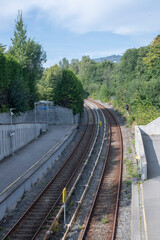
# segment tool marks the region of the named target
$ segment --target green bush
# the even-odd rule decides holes
[[[56,104],[61,106],[70,108],[72,109],[74,114],[76,114],[83,111],[83,96],[84,92],[83,87],[80,81],[76,75],[71,71],[73,70],[63,70],[62,73],[61,80],[60,78],[57,82],[55,89],[55,93],[53,99],[55,103]]]

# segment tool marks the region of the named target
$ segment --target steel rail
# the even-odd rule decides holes
[[[22,221],[27,215],[36,204],[39,200],[39,197],[46,192],[53,180],[54,179],[58,176],[59,173],[67,163],[68,161],[69,163],[69,158],[68,158],[58,172],[46,187],[36,199],[33,203],[27,210],[23,215],[18,221],[12,228],[5,236],[3,239],[4,240],[8,239],[9,236],[13,234],[13,233],[17,227],[18,226],[19,226]],[[80,143],[84,137],[85,134],[87,130],[87,126],[89,125],[87,125],[84,132],[82,137],[81,138]],[[33,239],[37,236],[33,236],[35,237],[31,239]],[[37,235],[37,231],[36,234],[34,235]],[[78,148],[78,143],[77,146]]]
[[[81,157],[79,160],[79,161],[76,167],[71,175],[69,179],[66,183],[64,187],[69,188],[69,186],[71,182],[76,174],[81,164],[82,160],[86,154],[94,136],[94,127],[93,130],[87,146],[86,147],[86,148]],[[48,219],[50,215],[52,212],[53,208],[55,208],[59,203],[60,201],[61,203],[62,196],[62,192],[61,192],[55,203],[45,218],[42,223],[33,237],[32,240],[36,239],[38,235],[41,231],[41,229],[45,224],[45,223]],[[73,151],[67,159],[69,162],[71,157],[72,159],[72,155],[76,152],[78,147],[79,147],[79,143],[78,143]],[[88,111],[87,113],[87,125],[85,131],[86,132],[88,124],[89,124],[89,120]],[[50,230],[48,230],[45,235],[44,240],[46,237],[46,240],[50,232]],[[94,120],[95,122],[95,117],[93,112],[91,112]],[[80,139],[83,140],[83,138]],[[83,136],[84,138],[84,133]],[[56,221],[56,218],[55,219]]]
[[[101,174],[99,180],[94,196],[92,202],[90,206],[89,212],[85,220],[84,225],[84,229],[81,234],[79,238],[78,239],[78,240],[82,240],[84,239],[89,225],[89,220],[90,222],[91,217],[96,201],[99,191],[102,181],[102,179],[104,175],[105,168],[107,163],[107,162],[106,160],[103,166]],[[108,130],[107,147],[106,159],[108,159],[110,145],[111,139],[111,127],[109,123]],[[95,102],[91,101],[93,105],[93,103]]]
[[[87,160],[85,157],[85,163],[84,163],[82,168],[74,182],[74,183],[70,190],[66,199],[66,205],[68,201],[69,201],[72,194],[81,176],[83,172],[85,167],[86,167],[88,160],[90,156],[95,143],[95,140],[94,140],[95,136],[94,135],[96,134],[92,134],[91,139],[90,137],[90,142],[94,141],[93,144],[92,142],[92,146],[87,158]],[[58,221],[63,211],[64,207],[64,205],[62,205],[62,206],[54,219],[50,225],[49,229],[47,230],[45,235],[43,239],[43,240],[47,240],[51,233],[56,221]],[[91,109],[89,105],[85,103],[85,106],[89,107]],[[94,130],[96,130],[96,125],[94,124],[95,125]],[[84,154],[82,158],[82,160],[85,154],[85,151]],[[92,114],[96,114],[93,112],[92,110]],[[94,116],[94,119],[96,119],[96,116]],[[66,189],[68,185],[67,183],[66,187]],[[89,145],[91,145],[90,143]]]
[[[73,223],[78,214],[78,212],[82,204],[88,190],[95,171],[97,166],[100,159],[101,154],[103,147],[105,139],[106,131],[106,125],[105,118],[102,112],[101,113],[103,118],[104,124],[103,123],[104,130],[102,143],[97,157],[94,164],[93,168],[90,174],[90,176],[86,185],[85,186],[84,190],[79,201],[78,200],[78,205],[74,212],[74,213],[69,224],[67,224],[67,228],[62,239],[63,240],[65,240],[67,236],[71,226]],[[97,109],[96,110],[98,117],[98,126],[96,138],[95,138],[93,146],[90,152],[89,157],[86,161],[86,166],[88,163],[88,161],[95,146],[96,142],[97,141],[100,128],[99,126],[100,120]],[[96,107],[92,104],[86,101],[86,105],[87,104],[91,107]],[[42,239],[45,240],[47,239]]]
[[[114,220],[112,234],[112,238],[110,239],[114,240],[116,235],[116,228],[118,216],[119,205],[120,201],[121,187],[122,180],[123,164],[123,142],[122,133],[119,122],[118,122],[116,117],[115,116],[112,112],[111,110],[107,109],[107,110],[114,120],[115,121],[118,128],[118,132],[120,141],[120,169],[118,179],[117,195],[116,202],[114,217]],[[98,103],[99,105],[100,107],[100,105],[104,107],[104,106],[106,107],[105,105]]]
[[[102,181],[104,177],[105,172],[105,168],[106,168],[109,155],[110,151],[111,139],[112,132],[111,134],[111,124],[109,124],[109,134],[107,147],[106,162],[104,166],[96,192],[91,205],[90,208],[89,213],[85,221],[85,227],[80,236],[78,239],[79,240],[85,239],[86,233],[87,233],[89,224],[91,220],[94,209],[96,202],[100,190],[101,184],[102,186]],[[117,221],[119,204],[120,194],[121,185],[122,175],[122,171],[123,163],[122,165],[123,155],[123,148],[122,135],[121,130],[119,124],[117,120],[110,110],[107,109],[109,115],[111,115],[114,119],[118,127],[120,140],[121,152],[120,159],[121,157],[120,164],[120,168],[118,186],[117,192],[116,205],[114,215],[114,220],[113,224],[112,235],[111,239],[113,240],[115,238],[116,232],[116,225]],[[91,102],[95,104],[101,108],[104,108],[104,105],[101,104],[93,101],[94,100],[88,100]],[[109,122],[110,122],[109,118],[110,117],[106,116],[105,110],[101,109],[104,113]]]
[[[119,130],[119,134],[120,142],[121,149],[120,153],[121,151],[120,160],[121,158],[120,164],[120,168],[119,177],[118,184],[117,195],[116,204],[114,220],[112,235],[112,240],[114,240],[116,236],[116,228],[118,217],[118,213],[120,201],[121,188],[122,182],[123,165],[123,141],[122,132],[119,124],[116,117],[113,114],[110,110],[108,110],[112,116],[115,120],[117,124]]]

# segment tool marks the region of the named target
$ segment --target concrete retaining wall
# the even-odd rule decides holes
[[[21,198],[23,195],[25,191],[29,190],[31,186],[37,182],[37,180],[41,178],[45,173],[52,165],[54,161],[58,159],[59,156],[73,138],[77,130],[77,125],[74,125],[66,135],[51,149],[37,162],[20,177],[11,185],[0,194],[0,220],[5,216],[6,212],[8,212],[12,210],[16,207],[17,203]]]
[[[138,125],[137,127],[136,125],[135,130],[135,147],[137,158],[138,156],[138,161],[140,161],[140,168],[141,178],[142,180],[146,180],[147,178],[147,163],[144,147],[142,136],[141,130]]]
[[[142,180],[146,180],[147,178],[147,162],[144,148],[143,139],[143,134],[152,135],[160,135],[160,117],[158,118],[146,125],[142,125],[138,126],[135,127],[135,141],[136,155],[140,157],[140,162],[141,178]]]
[[[146,125],[140,125],[139,128],[143,131],[144,131],[145,134],[150,135],[160,135],[160,117],[158,118]]]
[[[47,126],[46,123],[41,123],[43,124],[38,123],[36,124],[26,124],[8,125],[0,125],[0,159],[1,161],[4,157],[8,156],[28,143],[38,136],[40,135],[40,131],[42,130],[46,130]]]

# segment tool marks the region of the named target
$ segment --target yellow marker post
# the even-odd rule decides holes
[[[66,188],[64,188],[62,194],[62,201],[64,205],[64,228],[66,228],[66,203],[65,205],[66,199]]]
[[[102,121],[100,121],[100,126],[102,126]]]
[[[64,204],[66,200],[66,188],[64,188],[63,191],[62,196],[62,200]]]

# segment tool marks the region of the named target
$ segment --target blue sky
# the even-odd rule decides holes
[[[24,22],[27,28],[27,36],[33,38],[34,40],[42,45],[47,54],[47,63],[43,66],[49,67],[60,61],[64,56],[69,60],[77,58],[80,60],[83,55],[88,55],[92,58],[104,57],[114,54],[122,54],[129,48],[136,48],[150,44],[155,37],[160,33],[160,0],[73,0],[0,0],[0,43],[10,46],[14,31],[15,21],[17,16],[18,10],[22,10],[23,14]]]

